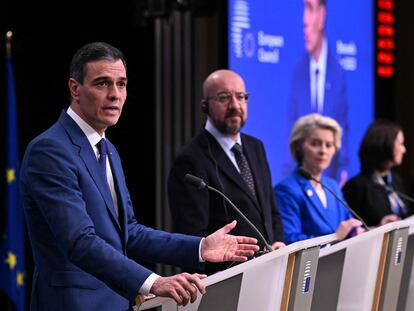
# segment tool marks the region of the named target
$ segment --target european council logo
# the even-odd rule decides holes
[[[255,37],[251,32],[247,31],[251,28],[250,19],[250,10],[248,1],[244,0],[234,0],[230,18],[230,31],[231,43],[232,49],[236,58],[241,58],[245,56],[250,58],[254,56],[255,52]]]
[[[312,263],[309,259],[305,264],[304,272],[302,280],[302,293],[306,293],[309,292],[310,288],[311,278],[311,269]]]

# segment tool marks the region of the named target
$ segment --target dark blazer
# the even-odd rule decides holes
[[[344,195],[351,208],[355,210],[368,226],[376,226],[380,224],[381,219],[385,216],[393,213],[391,209],[386,189],[383,186],[373,182],[369,174],[361,173],[348,181],[342,189]],[[395,172],[392,171],[392,186],[396,191],[405,192],[401,177]],[[407,212],[407,216],[411,214],[410,203],[400,197],[404,202]]]
[[[184,183],[184,175],[189,173],[204,179],[207,184],[220,190],[229,197],[231,201],[235,204],[258,229],[269,243],[283,240],[283,234],[280,216],[276,206],[272,190],[271,178],[263,144],[258,140],[250,136],[241,134],[243,150],[249,162],[255,183],[257,195],[257,201],[253,196],[238,171],[214,137],[207,130],[203,129],[179,151],[171,169],[168,180],[168,195],[170,208],[174,223],[174,229],[178,232],[202,236],[206,236],[235,219],[239,222],[232,234],[257,237],[255,232],[228,206],[220,196],[206,190],[199,190]],[[224,269],[224,265],[218,266],[205,268],[208,273]]]
[[[139,289],[151,272],[130,258],[195,267],[199,265],[199,238],[171,234],[151,229],[137,223],[134,215],[119,156],[114,146],[108,140],[109,156],[119,202],[119,218],[116,214],[109,190],[92,147],[83,132],[64,111],[56,124],[32,141],[27,148],[21,167],[21,189],[29,235],[32,247],[35,265],[32,294],[31,310],[127,310],[137,294]]]
[[[337,60],[334,53],[328,47],[327,58],[325,88],[323,110],[323,115],[334,118],[341,125],[343,132],[342,147],[338,154],[336,154],[325,174],[333,178],[339,178],[340,171],[346,169],[349,161],[348,150],[348,136],[349,126],[348,105],[346,91],[346,84],[344,72]],[[292,79],[289,107],[289,121],[288,128],[292,129],[294,124],[299,117],[312,113],[311,106],[310,79],[309,73],[310,63],[310,57],[307,52],[295,67]],[[294,165],[290,165],[289,172],[293,169]]]
[[[275,194],[277,203],[279,207],[283,222],[285,238],[285,243],[291,243],[324,235],[334,233],[341,222],[352,217],[350,213],[329,191],[325,191],[327,202],[327,208],[324,207],[313,187],[309,181],[298,174],[296,170],[290,176],[275,186]],[[340,197],[343,198],[337,182],[329,177],[322,177],[321,182],[328,186],[332,190]]]

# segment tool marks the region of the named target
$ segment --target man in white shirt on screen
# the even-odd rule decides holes
[[[296,65],[292,77],[291,90],[289,102],[289,122],[288,127],[291,128],[296,120],[302,116],[314,112],[322,114],[333,118],[338,121],[343,129],[344,134],[343,141],[343,146],[340,153],[334,158],[330,167],[326,173],[337,180],[342,184],[346,181],[347,177],[348,155],[348,135],[349,129],[348,122],[348,106],[344,71],[338,62],[335,54],[329,47],[328,41],[325,35],[326,13],[326,0],[304,0],[303,25],[305,46],[306,52]]]

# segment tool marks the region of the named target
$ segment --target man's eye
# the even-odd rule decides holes
[[[229,94],[220,94],[216,97],[219,99],[217,100],[221,102],[225,102],[229,101],[230,97],[231,99],[231,95]]]
[[[237,92],[236,97],[238,101],[242,101],[247,100],[248,97],[247,94],[243,93],[238,93]]]
[[[101,81],[99,82],[95,85],[102,87],[106,86],[109,84],[105,81]]]

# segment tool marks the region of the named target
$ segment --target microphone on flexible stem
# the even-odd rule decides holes
[[[365,230],[369,231],[368,227],[361,217],[343,200],[331,189],[319,180],[314,177],[306,170],[301,167],[299,167],[297,171],[299,175],[303,177],[308,180],[312,180],[320,184],[324,188],[330,192],[340,203],[348,209],[355,218],[361,221],[365,229]]]
[[[261,241],[265,246],[265,247],[268,252],[272,251],[272,248],[267,242],[263,236],[253,223],[244,215],[226,195],[217,189],[206,184],[203,179],[200,178],[190,174],[186,174],[184,178],[184,181],[188,184],[193,186],[200,190],[205,189],[218,193],[219,195],[225,199],[225,200],[233,209],[255,232]]]

